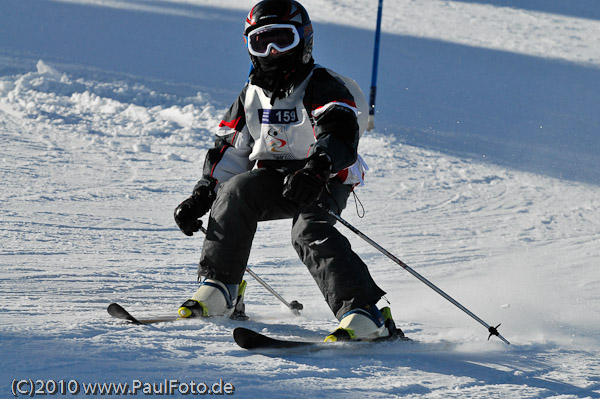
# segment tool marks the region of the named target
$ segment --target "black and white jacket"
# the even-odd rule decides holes
[[[207,152],[202,178],[222,183],[233,176],[256,167],[272,167],[288,173],[303,167],[307,159],[314,154],[326,153],[332,161],[332,172],[346,184],[354,185],[361,184],[366,165],[357,153],[359,139],[366,127],[368,109],[364,95],[357,84],[352,80],[316,64],[303,80],[295,85],[282,96],[273,99],[273,95],[250,81],[243,89],[237,99],[227,111],[216,132],[215,146]]]

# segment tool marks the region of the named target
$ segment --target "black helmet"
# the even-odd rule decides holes
[[[280,62],[284,68],[296,64],[309,64],[312,60],[313,36],[313,31],[311,21],[307,12],[303,6],[296,1],[290,0],[263,0],[255,5],[250,11],[246,19],[245,24],[244,35],[247,43],[252,32],[261,28],[276,25],[295,27],[297,36],[296,38],[297,44],[284,61]],[[251,43],[249,43],[249,51],[251,60],[256,69],[260,66],[264,69],[271,69],[268,67],[273,67],[273,60],[269,60],[268,52],[269,48],[265,48],[265,54],[259,55],[250,51],[250,47]],[[275,45],[279,51],[280,48]]]

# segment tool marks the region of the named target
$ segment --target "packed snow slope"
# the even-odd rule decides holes
[[[378,130],[409,144],[557,177],[600,184],[598,129],[600,122],[597,94],[600,90],[600,17],[595,0],[559,1],[502,1],[494,3],[510,6],[527,5],[527,9],[494,6],[488,1],[385,1],[377,98]],[[10,54],[85,66],[174,82],[182,86],[179,94],[193,95],[197,92],[218,92],[216,99],[227,105],[239,90],[249,65],[242,37],[243,21],[254,0],[227,2],[219,0],[175,1],[101,0],[37,1],[3,0],[0,18],[2,49]],[[316,61],[355,78],[368,93],[371,80],[371,65],[376,7],[374,0],[353,2],[335,1],[310,1],[306,3],[315,21]]]
[[[230,333],[239,324],[279,337],[319,339],[337,325],[311,278],[289,245],[289,220],[260,224],[249,264],[288,300],[299,300],[306,308],[298,318],[248,275],[247,322],[192,320],[146,327],[130,326],[108,317],[105,306],[116,300],[137,315],[170,314],[196,290],[195,273],[202,237],[188,238],[178,231],[172,219],[173,208],[190,193],[222,113],[245,83],[249,63],[240,32],[251,1],[183,0],[1,0],[0,5],[0,271],[0,398],[24,394],[31,382],[41,391],[52,393],[52,379],[69,397],[86,396],[84,383],[145,383],[158,394],[164,381],[233,384],[235,397],[422,398],[600,398],[600,137],[600,46],[600,4],[591,0],[468,1],[402,0],[385,1],[375,130],[362,136],[360,151],[370,167],[366,185],[356,190],[360,202],[352,200],[342,216],[486,321],[499,329],[512,345],[488,338],[484,328],[346,229],[354,246],[388,296],[397,324],[415,341],[408,343],[359,344],[312,353],[254,353],[235,346]],[[314,21],[316,61],[356,79],[368,94],[377,1],[304,1]],[[81,388],[78,394],[68,392],[77,382]],[[169,396],[185,396],[177,388]]]

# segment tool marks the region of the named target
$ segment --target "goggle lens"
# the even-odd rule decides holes
[[[263,57],[268,56],[272,48],[276,49],[280,52],[283,52],[293,48],[298,45],[300,39],[296,29],[293,25],[269,25],[251,32],[248,36],[248,48],[251,54]]]

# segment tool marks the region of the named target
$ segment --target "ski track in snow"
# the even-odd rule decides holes
[[[239,397],[418,398],[591,398],[600,396],[600,280],[597,269],[600,252],[600,187],[537,175],[404,144],[393,136],[381,132],[365,133],[359,150],[370,167],[366,185],[356,190],[366,214],[360,219],[351,200],[342,216],[493,326],[501,322],[500,332],[513,343],[510,347],[495,339],[488,341],[486,330],[350,232],[346,231],[356,251],[366,260],[377,282],[387,291],[398,324],[415,342],[344,347],[315,353],[263,354],[241,350],[231,340],[231,330],[240,324],[279,337],[319,339],[337,325],[316,287],[289,244],[289,220],[260,224],[249,265],[287,299],[303,302],[305,309],[298,318],[248,276],[247,307],[250,322],[192,320],[146,327],[129,326],[106,315],[106,305],[116,300],[136,315],[169,314],[196,290],[195,270],[202,239],[184,237],[172,222],[172,209],[187,196],[198,176],[206,150],[213,144],[212,131],[224,110],[207,94],[186,97],[142,77],[115,74],[71,64],[68,73],[46,61],[0,53],[0,168],[1,179],[0,318],[0,396],[8,397],[12,379],[76,379],[81,382],[160,382],[166,379],[212,383],[222,379],[233,384]],[[138,7],[139,2],[109,2],[114,6]],[[444,2],[444,7],[459,6],[459,2]],[[184,4],[164,1],[154,6]],[[343,2],[330,3],[344,11]]]
[[[165,315],[195,289],[193,278],[199,241],[184,238],[171,223],[171,209],[185,194],[210,142],[206,134],[220,112],[200,98],[173,98],[124,81],[106,82],[71,77],[39,61],[37,71],[2,78],[2,178],[5,183],[1,221],[3,233],[3,372],[5,381],[33,373],[38,378],[72,378],[128,381],[137,378],[158,382],[163,376],[210,381],[222,378],[237,385],[239,394],[311,397],[322,391],[329,397],[372,395],[475,397],[534,397],[549,392],[590,393],[599,365],[591,342],[597,342],[596,323],[571,312],[576,307],[598,317],[598,281],[588,279],[598,242],[598,188],[498,168],[403,145],[378,134],[366,134],[360,150],[370,166],[367,185],[357,191],[367,213],[364,219],[357,218],[352,201],[343,216],[418,270],[490,320],[504,322],[503,334],[514,342],[512,348],[485,339],[487,334],[366,244],[351,236],[353,244],[387,292],[399,323],[418,342],[361,347],[349,354],[343,349],[312,355],[294,354],[278,358],[249,353],[237,348],[229,336],[236,321],[208,323],[190,321],[147,328],[125,326],[106,317],[105,305],[116,300],[143,315],[146,307]],[[261,225],[250,261],[257,273],[307,308],[297,319],[250,278],[247,325],[275,335],[318,339],[336,325],[313,283],[289,246],[287,220]],[[576,267],[581,277],[569,277],[572,286],[563,287],[561,275]]]

